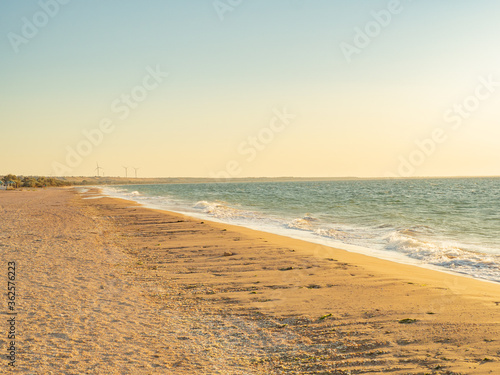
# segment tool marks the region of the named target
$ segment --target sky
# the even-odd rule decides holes
[[[500,175],[500,22],[500,2],[492,0],[389,0],[147,0],[62,0],[16,1],[0,0],[0,174],[63,176],[94,176],[98,162],[100,175],[152,177],[388,177]]]

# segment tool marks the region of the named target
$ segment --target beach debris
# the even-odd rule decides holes
[[[284,271],[293,270],[293,268],[294,267],[291,266],[287,267],[279,268],[280,271]]]
[[[229,251],[225,251],[224,254],[224,256],[230,256],[234,255],[234,253]]]
[[[262,299],[258,299],[257,302],[268,302],[273,300],[269,298],[264,298]]]
[[[310,284],[306,287],[309,289],[317,289],[321,288],[321,286],[317,284]]]
[[[399,324],[411,324],[417,322],[417,319],[406,318],[398,321]]]
[[[327,318],[332,316],[332,313],[330,313],[325,315],[324,315],[320,317],[319,316],[319,320],[325,320]]]

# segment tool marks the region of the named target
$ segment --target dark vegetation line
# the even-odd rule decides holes
[[[59,186],[68,186],[73,185],[73,183],[55,178],[49,177],[35,177],[31,176],[27,177],[17,176],[12,174],[8,174],[1,178],[1,184],[8,189],[12,189],[25,187],[32,188],[50,187]]]

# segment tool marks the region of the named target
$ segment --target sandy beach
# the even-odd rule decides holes
[[[145,208],[132,202],[100,196],[97,189],[80,195],[73,187],[27,191],[0,191],[0,251],[6,283],[8,262],[16,262],[16,368],[9,368],[5,356],[9,342],[5,333],[0,338],[3,355],[2,371],[24,374],[416,374],[499,374],[500,363],[500,285],[388,261],[245,228],[201,220],[174,213]],[[6,296],[4,292],[2,332],[7,331]]]

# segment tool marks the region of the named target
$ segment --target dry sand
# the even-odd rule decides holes
[[[0,368],[6,372],[29,374],[438,374],[500,374],[500,285],[395,263],[253,230],[191,218],[178,214],[148,209],[127,201],[109,198],[85,199],[72,188],[29,191],[0,191],[0,254],[7,283],[7,261],[17,261],[17,368],[9,370],[5,356],[8,341],[5,332],[0,337],[2,352]],[[2,294],[3,330],[7,331],[6,295]],[[94,198],[97,190],[82,196]]]

